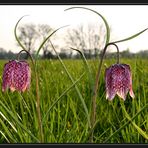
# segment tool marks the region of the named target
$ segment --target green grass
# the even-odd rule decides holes
[[[39,92],[41,103],[41,114],[43,123],[44,143],[89,143],[89,138],[88,115],[86,115],[82,101],[79,96],[75,87],[76,84],[90,115],[91,99],[91,91],[87,70],[82,60],[63,60],[63,62],[74,81],[75,84],[73,84],[59,60],[43,60],[38,62],[39,88]],[[97,98],[97,116],[96,118],[97,122],[94,131],[94,143],[148,143],[147,139],[143,137],[133,124],[133,122],[144,131],[148,134],[148,116],[147,112],[148,94],[148,65],[147,67],[148,60],[145,60],[136,58],[134,59],[120,59],[121,63],[125,63],[130,65],[132,71],[133,83],[133,90],[135,94],[135,99],[130,98],[129,93],[124,104],[127,112],[133,119],[131,123],[126,117],[123,111],[120,103],[120,99],[116,96],[112,102],[109,102],[105,97],[105,83],[104,76],[105,68],[115,63],[115,59],[104,60],[102,68]],[[35,83],[35,75],[32,67],[32,72],[31,86],[29,91],[21,94],[17,92],[10,92],[2,93],[0,90],[0,143],[39,143],[39,133],[36,106]],[[88,63],[91,69],[92,74],[94,81],[99,61],[93,60],[88,60]],[[2,76],[3,66],[8,61],[0,61],[0,75]],[[0,82],[2,84],[2,77],[1,77]]]

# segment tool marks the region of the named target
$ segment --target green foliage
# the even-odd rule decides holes
[[[39,83],[41,102],[41,115],[44,120],[43,124],[44,138],[44,143],[88,143],[88,132],[87,119],[82,103],[77,94],[75,89],[61,64],[58,60],[42,60],[38,62],[38,69],[40,70],[39,77]],[[12,93],[8,92],[4,93],[0,92],[0,136],[0,143],[38,143],[39,141],[37,137],[38,133],[36,106],[35,85],[35,80],[33,79],[34,73],[32,70],[32,81],[30,91],[22,94],[16,92]],[[101,74],[98,94],[97,99],[97,121],[94,132],[95,142],[96,143],[147,143],[148,141],[142,136],[125,116],[120,105],[120,98],[116,97],[112,103],[105,99],[104,73],[105,67],[103,65]],[[147,133],[148,133],[148,126],[147,121],[148,119],[146,106],[148,102],[147,100],[148,96],[147,86],[148,82],[147,75],[147,60],[137,59],[121,59],[121,62],[130,64],[132,70],[133,82],[133,89],[136,97],[133,101],[129,95],[124,103],[126,110],[135,123]],[[90,87],[87,73],[84,73],[85,69],[84,64],[81,60],[63,60],[63,62],[67,68],[72,77],[78,80],[76,83],[85,101],[87,108],[89,109],[91,100]],[[95,77],[95,73],[98,61],[89,60],[88,63],[91,67],[93,76]],[[103,61],[108,66],[114,63],[113,59]],[[5,61],[1,61],[0,71],[2,71]]]
[[[148,94],[145,88],[147,83],[147,78],[145,74],[146,64],[147,60],[133,59],[131,60],[123,59],[123,63],[130,63],[134,74],[133,79],[136,83],[133,88],[136,97],[133,101],[128,95],[125,103],[116,96],[114,100],[110,102],[105,99],[104,75],[105,67],[102,68],[103,60],[106,50],[108,46],[117,43],[130,40],[142,34],[146,29],[136,34],[121,40],[113,42],[109,42],[110,38],[110,28],[105,18],[99,13],[90,9],[82,7],[74,7],[67,9],[79,8],[89,10],[100,16],[105,24],[106,30],[106,40],[98,69],[96,68],[98,64],[96,60],[91,60],[87,61],[83,53],[77,49],[71,48],[74,50],[78,51],[81,56],[83,61],[77,60],[62,60],[58,54],[51,41],[50,42],[59,60],[44,60],[42,61],[38,59],[39,53],[46,41],[56,32],[63,27],[61,27],[53,32],[45,38],[37,50],[35,57],[35,64],[33,58],[21,43],[17,36],[16,30],[19,22],[23,17],[19,19],[15,27],[14,32],[15,37],[18,43],[22,48],[18,55],[24,50],[31,58],[32,79],[31,87],[28,92],[22,93],[16,92],[12,93],[8,91],[4,93],[0,92],[1,99],[0,102],[0,123],[1,143],[37,143],[41,142],[48,143],[86,143],[90,142],[101,143],[136,143],[147,142],[148,138],[147,131],[147,111],[146,109],[148,104],[146,99]],[[114,60],[106,60],[105,65],[109,65],[114,63]],[[140,66],[144,64],[142,68]]]

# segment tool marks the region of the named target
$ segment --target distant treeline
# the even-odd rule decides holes
[[[148,50],[146,50],[140,51],[136,53],[132,53],[128,50],[126,50],[121,52],[120,53],[120,58],[133,58],[137,57],[142,58],[148,58]],[[8,52],[2,48],[0,48],[0,59],[6,59],[10,60],[12,59],[16,59],[17,55],[17,53],[13,53],[12,51],[8,51]],[[79,53],[75,54],[66,52],[66,49],[64,53],[63,51],[63,49],[60,53],[59,51],[59,56],[63,59],[80,59],[81,57]],[[39,55],[39,58],[42,59],[56,59],[58,58],[57,55],[53,54],[53,53],[49,51],[45,54]],[[83,52],[86,58],[88,59],[92,59],[97,58],[101,56],[101,52],[97,54],[91,54],[93,53],[86,51],[88,52]],[[110,53],[107,52],[105,55],[105,58],[114,58],[118,55],[117,54],[116,52]],[[25,54],[27,53],[21,53],[21,57],[22,59],[26,59],[29,57]],[[35,53],[30,54],[34,57],[35,55]]]

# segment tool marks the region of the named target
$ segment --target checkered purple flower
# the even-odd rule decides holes
[[[132,88],[132,78],[131,73],[130,66],[126,64],[115,64],[106,69],[105,74],[106,95],[106,99],[113,100],[113,98],[114,98],[116,94],[124,100],[126,100],[126,96],[129,91],[130,96],[133,98],[134,98],[134,94]]]
[[[24,91],[29,89],[30,85],[31,77],[31,70],[28,63],[25,61],[10,60],[9,62],[4,65],[4,68],[2,80],[2,90],[3,92],[7,90],[9,88],[12,92],[16,90],[17,91],[24,92]]]

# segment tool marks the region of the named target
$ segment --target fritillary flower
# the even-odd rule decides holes
[[[105,73],[105,77],[106,93],[106,99],[113,100],[113,98],[114,98],[116,94],[124,100],[126,100],[126,96],[129,91],[130,96],[133,98],[134,98],[134,94],[132,88],[132,78],[131,73],[130,66],[126,64],[115,64],[106,69]]]
[[[4,65],[4,68],[2,80],[2,90],[3,92],[7,90],[9,88],[12,92],[16,90],[17,91],[24,92],[24,91],[29,89],[30,85],[31,75],[31,70],[28,63],[25,61],[10,60],[9,62]]]

